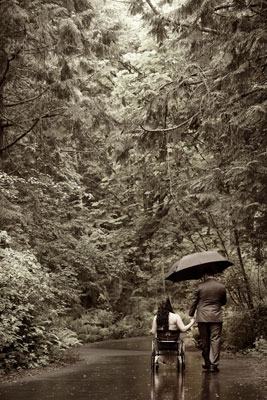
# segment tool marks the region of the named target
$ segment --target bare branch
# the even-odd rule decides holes
[[[119,60],[119,63],[132,74],[132,73],[136,72],[140,75],[143,75],[142,71],[141,71],[129,62],[125,62],[121,60]]]
[[[168,82],[163,85],[159,88],[159,91],[163,90],[164,88],[172,84],[176,83],[176,81],[170,81],[172,82]]]
[[[239,101],[246,97],[259,91],[264,90],[265,92],[266,88],[266,87],[262,86],[264,87],[258,87],[254,89],[253,89],[248,92],[242,94],[230,101],[227,105],[230,105]]]
[[[4,129],[11,127],[15,126],[14,125],[13,123],[5,123],[1,125],[1,128]]]
[[[51,118],[59,115],[61,114],[46,114],[38,118],[36,118],[30,128],[22,134],[11,143],[4,147],[5,148],[0,149],[0,154],[1,154],[6,150],[13,146],[14,145],[24,137],[30,132],[32,131],[39,121],[46,118]]]
[[[0,150],[0,154],[4,152],[6,150],[14,145],[25,136],[31,131],[32,131],[35,126],[36,126],[39,121],[39,119],[36,119],[31,127],[25,132],[21,135],[14,141],[5,147],[1,149]]]
[[[143,129],[142,130],[148,133],[166,133],[174,131],[184,126],[199,114],[200,113],[199,111],[196,113],[188,119],[182,123],[174,127],[168,128],[157,129],[153,130],[145,128],[141,125],[139,126]]]
[[[0,87],[2,86],[5,80],[5,79],[10,67],[10,63],[19,53],[19,51],[17,51],[17,53],[12,55],[11,58],[7,58],[7,61],[5,70],[1,79],[0,80]]]
[[[45,93],[49,90],[47,88],[46,90],[34,97],[30,99],[23,100],[19,102],[15,103],[10,103],[4,104],[4,107],[13,107],[27,103],[31,102],[39,98]]]
[[[229,4],[223,4],[214,8],[215,11],[218,11],[222,9],[228,9],[233,7],[236,5],[233,3]]]
[[[156,8],[151,2],[151,0],[146,0],[146,2],[152,10],[154,14],[159,16],[160,14],[158,10]]]

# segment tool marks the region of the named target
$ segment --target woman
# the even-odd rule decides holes
[[[166,298],[161,301],[157,313],[153,320],[152,326],[151,333],[156,335],[158,330],[169,331],[167,330],[185,332],[195,323],[194,317],[190,319],[190,324],[184,325],[182,320],[179,314],[174,313],[170,302],[169,298]]]
[[[179,314],[174,313],[170,302],[169,298],[166,298],[161,301],[157,313],[153,320],[151,332],[153,334],[157,337],[157,332],[159,335],[159,330],[164,336],[164,332],[172,331],[175,337],[180,332],[186,332],[195,322],[194,318],[191,318],[190,323],[186,325],[184,325],[182,320]],[[164,364],[169,364],[173,361],[172,357],[167,355],[163,356],[155,356],[155,364],[160,362]]]

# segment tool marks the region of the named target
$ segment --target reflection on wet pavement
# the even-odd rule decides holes
[[[214,374],[204,373],[203,376],[201,392],[201,400],[206,400],[219,399],[220,397],[220,383],[217,374]]]
[[[224,400],[234,399],[239,400],[262,400],[266,399],[264,388],[256,381],[251,379],[251,374],[245,360],[222,359],[220,372],[213,374],[201,371],[201,357],[198,351],[186,352],[186,369],[184,373],[178,372],[175,366],[167,366],[161,365],[159,371],[153,375],[150,370],[151,338],[140,338],[93,344],[81,347],[80,352],[84,360],[76,365],[29,378],[23,381],[11,384],[0,384],[0,400],[68,400],[72,399],[79,400],[215,400],[219,399]]]
[[[152,400],[163,400],[161,399],[170,400],[177,399],[184,400],[185,396],[184,377],[184,373],[176,371],[175,366],[171,371],[168,367],[168,371],[160,371],[160,373],[156,373],[152,375],[151,399]]]

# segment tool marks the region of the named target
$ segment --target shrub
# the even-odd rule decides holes
[[[225,315],[224,322],[223,337],[224,347],[230,350],[237,351],[255,348],[257,342],[259,347],[261,342],[267,339],[267,314],[266,301],[255,306],[255,307],[252,311],[235,309],[230,311]]]
[[[33,367],[41,364],[45,364],[49,361],[51,348],[53,345],[53,339],[50,332],[50,328],[53,323],[53,319],[57,318],[56,301],[50,286],[48,273],[43,270],[33,254],[27,251],[21,252],[7,248],[1,250],[0,271],[0,309],[1,313],[0,334],[0,368],[6,370],[11,368],[26,367]]]
[[[115,321],[116,315],[111,311],[100,309],[95,309],[90,311],[75,319],[69,318],[66,321],[66,323],[71,330],[76,332],[78,340],[84,343],[98,341],[110,338],[112,335],[111,331]]]
[[[61,327],[54,327],[51,331],[51,336],[54,340],[55,346],[59,350],[64,350],[77,345],[81,344],[81,341],[78,339],[77,334],[70,329],[67,328],[63,326]]]
[[[254,343],[254,348],[253,352],[255,353],[266,357],[267,355],[267,341],[264,337],[260,337],[256,339]]]
[[[223,342],[225,348],[234,351],[239,351],[248,347],[252,347],[255,340],[255,333],[254,324],[255,322],[248,311],[239,312],[235,311],[230,313],[226,316],[224,320],[223,331]]]

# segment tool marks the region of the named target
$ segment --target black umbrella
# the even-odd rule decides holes
[[[223,272],[227,268],[234,264],[222,256],[218,253],[213,251],[204,251],[202,252],[194,253],[187,255],[183,257],[178,261],[173,264],[165,279],[170,280],[174,282],[189,280],[195,280],[200,279],[207,269],[212,271],[214,274]]]

